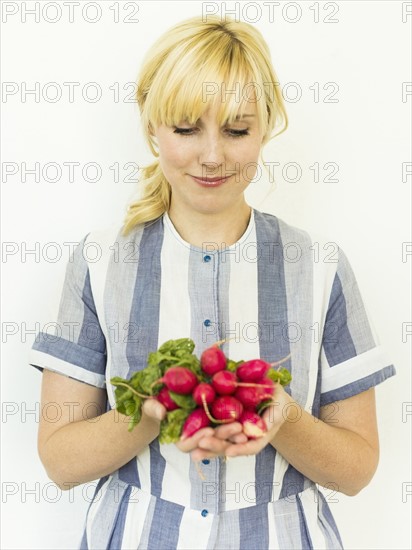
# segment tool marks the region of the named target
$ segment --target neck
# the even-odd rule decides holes
[[[208,244],[208,249],[222,249],[237,242],[244,233],[250,220],[251,208],[245,201],[240,206],[238,205],[229,211],[220,212],[211,214],[207,213],[192,212],[179,212],[179,209],[173,207],[173,202],[168,213],[169,217],[180,236],[186,241],[195,246],[201,248]]]

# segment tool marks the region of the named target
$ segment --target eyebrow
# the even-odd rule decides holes
[[[235,117],[237,121],[238,120],[244,118],[251,117],[255,117],[255,114],[245,114],[241,116],[239,115],[238,115]]]

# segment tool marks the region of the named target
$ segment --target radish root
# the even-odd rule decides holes
[[[218,424],[224,424],[233,422],[233,419],[219,420],[214,418],[211,414],[207,404],[205,397],[203,393],[201,397],[204,409],[207,416],[211,422]]]
[[[116,382],[117,387],[118,386],[122,386],[127,388],[133,393],[138,396],[142,398],[154,398],[154,396],[150,395],[140,394],[142,393],[137,392],[134,388],[127,384],[122,382]]]
[[[289,353],[289,354],[280,360],[275,362],[270,363],[271,367],[279,366],[280,365],[287,361],[291,358],[291,353]]]
[[[225,343],[227,342],[235,339],[235,337],[230,337],[232,338],[228,338],[222,339],[218,341],[213,344],[211,345],[219,347]]]
[[[198,462],[195,462],[195,466],[198,474],[201,480],[204,481],[206,480],[206,478]]]

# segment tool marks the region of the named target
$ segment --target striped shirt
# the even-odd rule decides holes
[[[75,249],[68,262],[55,321],[55,335],[39,332],[30,352],[30,364],[39,369],[46,368],[108,391],[108,410],[115,406],[114,389],[109,380],[114,376],[129,378],[133,372],[145,367],[148,354],[169,339],[192,337],[197,355],[217,340],[230,338],[221,349],[233,360],[260,358],[272,362],[291,354],[291,360],[287,365],[293,376],[287,390],[300,407],[317,418],[321,406],[361,393],[395,374],[371,327],[351,268],[341,248],[289,225],[277,217],[252,209],[247,230],[235,244],[218,249],[208,242],[197,248],[180,238],[167,213],[150,223],[138,226],[125,238],[117,225],[87,234]],[[203,461],[198,467],[173,444],[160,444],[156,438],[145,450],[115,472],[99,480],[86,519],[80,549],[268,549],[342,549],[342,541],[325,497],[317,485],[289,464],[270,444],[255,456],[236,457],[226,462],[218,458]]]

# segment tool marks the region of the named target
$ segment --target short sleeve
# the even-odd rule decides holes
[[[40,370],[47,369],[63,374],[72,378],[100,388],[105,388],[106,350],[106,341],[99,322],[91,288],[89,268],[83,252],[83,246],[88,235],[86,235],[75,248],[67,264],[63,285],[61,290],[57,316],[49,325],[54,333],[48,332],[38,332],[29,354],[29,364]]]
[[[367,390],[396,374],[395,369],[386,355],[385,351],[379,343],[366,310],[352,269],[343,251],[340,249],[338,263],[331,290],[322,339],[321,360],[321,406],[339,400],[345,399]]]

